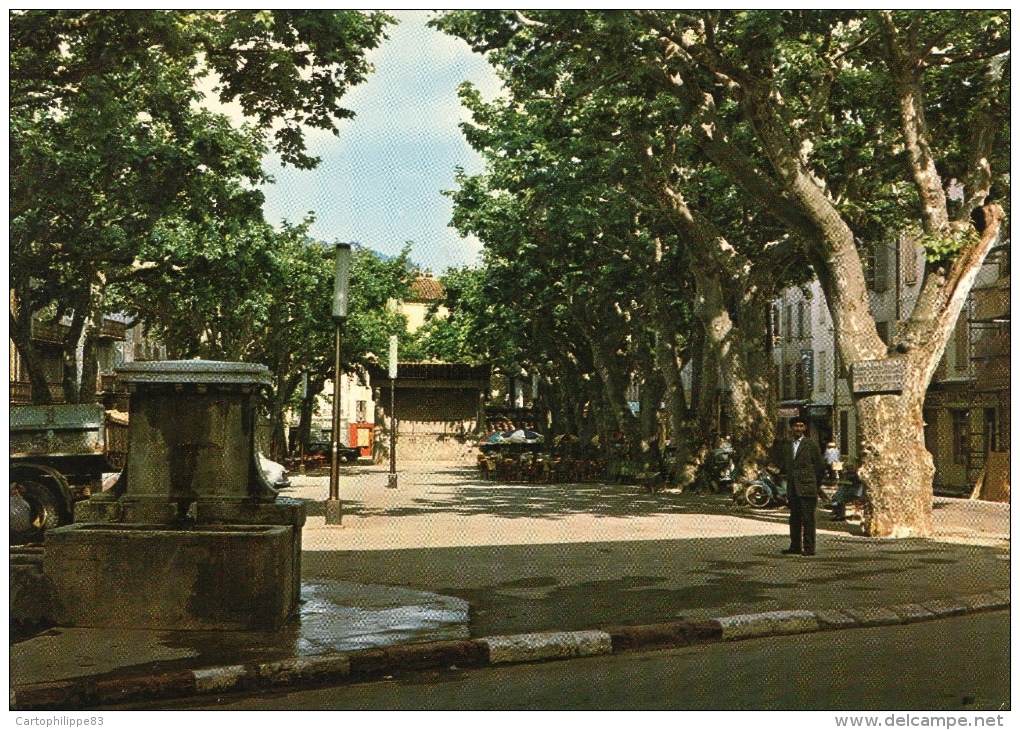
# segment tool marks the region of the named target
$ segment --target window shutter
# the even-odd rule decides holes
[[[874,292],[881,293],[887,291],[889,287],[890,247],[882,243],[876,243],[875,258]]]

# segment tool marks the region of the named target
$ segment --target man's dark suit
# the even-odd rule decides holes
[[[824,464],[819,446],[814,440],[804,436],[801,440],[794,457],[794,441],[780,442],[775,458],[787,480],[787,489],[790,508],[790,551],[811,554],[815,552],[816,535],[815,518],[819,488],[824,472]]]

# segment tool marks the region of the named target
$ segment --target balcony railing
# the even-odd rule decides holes
[[[10,405],[27,405],[31,403],[31,384],[27,381],[10,381]]]
[[[10,405],[30,405],[32,402],[32,388],[30,382],[26,381],[10,381]],[[50,383],[49,386],[51,401],[55,404],[64,403],[64,395],[62,387],[59,383]]]
[[[57,322],[44,322],[33,319],[32,324],[32,338],[36,340],[58,344],[62,344],[67,334],[70,330],[70,326]]]
[[[104,319],[100,333],[100,337],[122,341],[126,339],[126,324],[112,319]]]
[[[69,325],[57,322],[45,322],[38,320],[32,320],[32,337],[36,340],[58,344],[62,344],[70,329]],[[118,340],[122,341],[126,339],[126,324],[112,319],[104,319],[99,335],[102,338]]]

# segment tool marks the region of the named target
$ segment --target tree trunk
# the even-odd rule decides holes
[[[82,349],[81,378],[79,388],[79,402],[86,403],[92,403],[96,401],[98,376],[99,372],[98,351],[98,343],[104,321],[104,309],[105,293],[101,285],[97,283],[92,285],[92,292],[90,313],[84,329],[84,339]]]
[[[317,381],[310,378],[309,381],[308,391],[305,398],[301,403],[299,424],[298,429],[298,452],[299,454],[301,445],[307,446],[310,440],[313,410],[313,406],[316,396],[322,392],[324,385],[321,381]]]
[[[51,405],[52,397],[47,381],[42,359],[32,342],[31,330],[32,312],[18,312],[17,317],[13,311],[10,314],[10,336],[21,357],[30,382],[32,403],[36,405]]]
[[[628,445],[633,446],[640,442],[640,431],[638,419],[634,418],[626,397],[628,383],[615,355],[616,346],[596,334],[588,336],[596,371],[603,386],[603,398],[611,416],[611,420],[623,435]]]
[[[82,336],[89,317],[87,302],[79,302],[79,306],[75,307],[69,332],[64,338],[63,347],[63,373],[62,384],[64,393],[65,403],[80,403],[80,385],[78,369],[78,347],[82,340]]]
[[[659,430],[659,412],[666,388],[662,372],[657,370],[645,377],[641,390],[640,413],[641,434],[643,449],[647,446],[647,442],[653,437],[657,437]]]
[[[765,350],[765,304],[755,296],[739,305],[739,310],[731,314],[721,282],[715,272],[695,266],[695,277],[699,305],[696,312],[704,328],[706,344],[714,356],[720,376],[717,386],[729,411],[729,433],[730,443],[752,470],[765,455],[765,444],[771,443],[773,433],[770,388]],[[741,324],[739,328],[734,323],[734,315]],[[752,340],[756,337],[761,338],[760,343]],[[752,381],[751,372],[757,373]]]
[[[91,325],[86,328],[82,352],[82,373],[79,388],[79,403],[92,403],[96,401],[97,395],[97,382],[99,373],[98,352],[98,333]]]
[[[902,395],[876,395],[855,399],[861,460],[858,473],[865,487],[865,500],[863,528],[866,535],[879,537],[929,537],[933,530],[931,483],[935,472],[932,457],[925,448],[922,413],[924,394],[923,389],[920,394],[907,392]]]
[[[774,364],[765,342],[767,334],[766,315],[769,306],[763,297],[755,297],[741,305],[738,317],[741,324],[736,345],[741,352],[737,360],[740,369],[732,375],[737,386],[731,390],[731,407],[733,415],[731,442],[735,449],[742,478],[751,479],[767,456],[768,446],[774,442],[777,398],[774,388],[773,368]]]
[[[664,386],[662,397],[668,438],[673,439],[683,430],[687,415],[687,407],[681,374],[683,365],[677,351],[677,334],[674,320],[664,313],[660,302],[652,301],[650,306],[653,324],[657,333],[655,347],[655,365],[663,378]]]
[[[286,377],[278,377],[278,387],[274,390],[270,405],[270,458],[275,461],[280,462],[288,453],[287,445],[286,430],[284,423],[284,414],[301,377],[299,373]]]

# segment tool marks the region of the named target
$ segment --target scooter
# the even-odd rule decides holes
[[[747,484],[743,491],[743,498],[750,507],[763,508],[772,505],[782,505],[787,503],[787,489],[786,480],[779,478],[779,474],[767,469],[761,469],[756,479]]]

